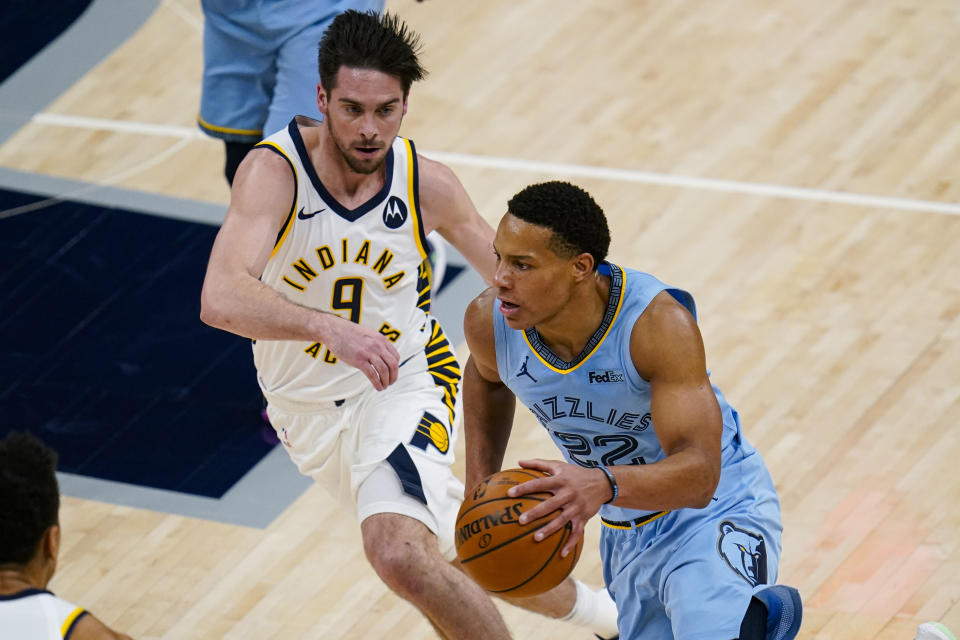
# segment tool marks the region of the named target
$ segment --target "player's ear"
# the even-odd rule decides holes
[[[319,111],[326,116],[328,107],[327,102],[327,96],[326,92],[321,83],[317,83],[317,103]]]
[[[54,524],[45,531],[42,541],[42,552],[45,559],[50,559],[55,560],[58,556],[61,538],[59,524]]]
[[[595,263],[592,254],[585,252],[574,257],[571,263],[571,267],[575,280],[579,282],[592,274],[594,270]]]

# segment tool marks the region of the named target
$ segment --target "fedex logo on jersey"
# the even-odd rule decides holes
[[[607,370],[605,371],[590,371],[588,374],[588,380],[590,384],[599,383],[620,383],[625,381],[623,371]]]

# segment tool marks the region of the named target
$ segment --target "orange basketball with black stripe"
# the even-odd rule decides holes
[[[477,485],[462,504],[457,517],[455,541],[459,560],[465,572],[487,591],[502,596],[525,597],[540,594],[560,584],[570,573],[578,560],[582,547],[582,537],[578,542],[574,551],[564,558],[559,554],[573,532],[570,524],[539,542],[534,540],[534,533],[558,515],[558,511],[523,525],[519,523],[519,516],[552,495],[544,491],[513,498],[506,493],[513,486],[547,475],[541,471],[515,468],[501,471],[490,476]]]

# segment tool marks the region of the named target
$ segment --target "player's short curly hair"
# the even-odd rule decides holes
[[[57,454],[34,436],[24,433],[12,432],[0,441],[0,564],[26,565],[32,559],[46,530],[58,523],[59,499],[59,490],[55,472],[57,461]]]
[[[530,185],[519,192],[508,201],[508,213],[526,222],[550,229],[554,233],[550,248],[557,254],[566,257],[587,253],[593,256],[595,270],[606,257],[610,242],[610,235],[604,212],[591,196],[583,189],[567,182],[552,181]]]
[[[318,63],[320,79],[325,91],[329,93],[336,87],[337,75],[342,66],[379,71],[399,78],[405,96],[414,82],[423,79],[427,73],[418,59],[421,43],[420,37],[395,15],[387,13],[379,14],[373,11],[362,12],[355,10],[348,10],[336,16],[320,41],[318,51]]]

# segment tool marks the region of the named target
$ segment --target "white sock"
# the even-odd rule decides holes
[[[574,579],[576,590],[576,601],[571,611],[561,620],[587,628],[604,638],[611,638],[618,635],[617,620],[617,610],[613,600],[605,589],[594,590],[578,580]]]

